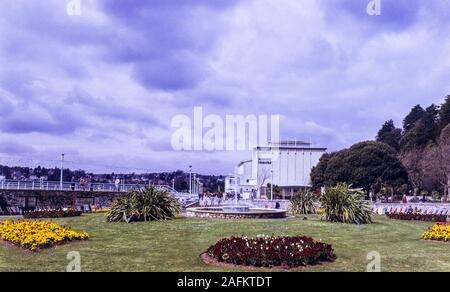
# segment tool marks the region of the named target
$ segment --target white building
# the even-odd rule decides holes
[[[286,141],[278,143],[272,143],[266,146],[259,146],[254,149],[251,160],[239,163],[236,170],[237,184],[235,179],[235,175],[228,176],[225,181],[225,191],[233,194],[236,188],[239,194],[247,199],[253,196],[257,198],[271,198],[271,188],[268,188],[268,184],[272,184],[280,189],[283,198],[290,197],[294,193],[302,189],[310,187],[310,176],[312,168],[317,165],[321,156],[326,152],[326,148],[320,148],[312,147],[311,143],[296,141]]]

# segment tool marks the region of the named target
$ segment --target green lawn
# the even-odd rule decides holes
[[[221,271],[221,269],[204,265],[198,256],[219,239],[233,235],[242,235],[255,236],[259,234],[292,235],[305,235],[333,244],[338,259],[334,263],[303,269],[301,271],[365,271],[367,263],[366,254],[374,250],[381,254],[382,271],[450,271],[450,245],[420,241],[420,234],[433,223],[393,221],[378,217],[373,225],[359,226],[322,222],[313,217],[306,221],[299,219],[267,220],[230,220],[180,219],[168,222],[136,223],[132,224],[118,223],[105,223],[104,215],[84,215],[78,218],[52,220],[55,222],[68,226],[77,231],[89,232],[91,240],[73,243],[44,251],[37,254],[28,254],[0,244],[0,271],[65,271],[68,261],[66,257],[69,251],[78,251],[81,255],[82,271]]]

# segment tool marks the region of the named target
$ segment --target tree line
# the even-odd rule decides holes
[[[450,96],[447,96],[442,106],[433,104],[426,108],[419,105],[414,106],[408,115],[404,118],[402,128],[397,128],[393,120],[389,120],[383,124],[376,137],[375,141],[369,141],[358,143],[348,149],[326,154],[321,158],[319,164],[312,170],[311,179],[313,188],[319,188],[325,186],[332,186],[342,182],[350,183],[355,187],[364,189],[369,192],[380,194],[392,194],[397,193],[405,194],[411,192],[416,195],[447,195],[450,187]]]

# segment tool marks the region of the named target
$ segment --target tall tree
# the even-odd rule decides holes
[[[425,140],[431,141],[436,143],[439,137],[439,107],[434,104],[433,104],[427,108],[421,120],[423,121],[425,128],[425,132],[423,133],[424,139]]]
[[[404,134],[401,140],[401,148],[402,152],[406,152],[417,149],[423,150],[427,144],[429,140],[428,139],[424,134],[426,131],[426,127],[423,121],[419,120],[412,129],[411,129],[404,133]]]
[[[442,190],[443,186],[446,181],[444,178],[442,168],[441,169],[442,154],[439,147],[435,146],[428,146],[423,152],[423,154],[420,158],[420,164],[423,176],[422,186],[424,191],[425,190],[430,193],[437,190]]]
[[[450,96],[449,94],[446,98],[445,102],[442,105],[440,109],[439,115],[440,123],[440,129],[443,130],[446,126],[450,124]]]
[[[415,127],[417,122],[420,121],[425,113],[425,111],[420,105],[416,105],[416,106],[412,108],[411,112],[406,116],[403,122],[403,129],[404,133],[408,132],[409,131]]]
[[[379,131],[376,138],[377,141],[385,143],[392,147],[396,150],[398,151],[400,148],[400,143],[402,136],[402,130],[395,127],[394,121],[392,120],[388,120],[390,121],[385,122],[381,129]]]
[[[319,161],[318,165],[314,167],[313,168],[311,172],[311,180],[312,188],[314,189],[318,189],[323,186],[327,185],[326,184],[327,177],[325,175],[330,159],[332,158],[335,153],[326,153],[324,154],[323,154]]]
[[[419,191],[422,187],[424,178],[424,171],[422,163],[423,150],[415,149],[411,149],[411,150],[403,152],[400,157],[402,163],[406,169],[408,174],[409,179],[412,184],[414,188],[414,194],[417,195]]]
[[[447,197],[450,195],[450,123],[442,130],[438,146],[440,155],[439,166],[441,170],[442,176],[442,183],[444,187]]]
[[[422,116],[418,121],[414,122],[414,126],[404,133],[400,143],[402,151],[408,151],[414,149],[418,149],[422,150],[431,145],[436,145],[437,143],[439,132],[439,108],[433,104],[425,110],[421,115]]]
[[[380,183],[392,187],[399,187],[407,183],[407,172],[398,158],[395,150],[391,147],[384,143],[371,141],[369,142],[362,142],[354,145],[350,148],[337,152],[330,156],[324,156],[310,176],[315,188],[323,186],[333,186],[341,182],[352,184],[355,188],[363,188],[368,191],[372,189],[375,185]]]

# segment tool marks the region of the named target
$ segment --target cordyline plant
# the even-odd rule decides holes
[[[351,189],[351,186],[343,183],[340,183],[334,187],[327,189],[324,195],[320,199],[321,204],[325,211],[324,217],[327,221],[357,224],[368,224],[372,223],[372,209],[369,202],[363,200],[362,198],[364,194],[360,191]]]
[[[291,200],[291,205],[290,210],[293,215],[308,214],[315,214],[317,210],[317,206],[318,200],[317,195],[312,192],[308,191],[304,191],[304,192],[297,193]]]
[[[128,222],[133,221],[157,221],[174,219],[177,214],[181,212],[181,207],[178,201],[167,192],[157,190],[153,187],[148,187],[137,191],[133,191],[129,193],[124,197],[119,198],[114,201],[111,207],[111,211],[107,215],[107,222],[117,222],[124,221]]]

